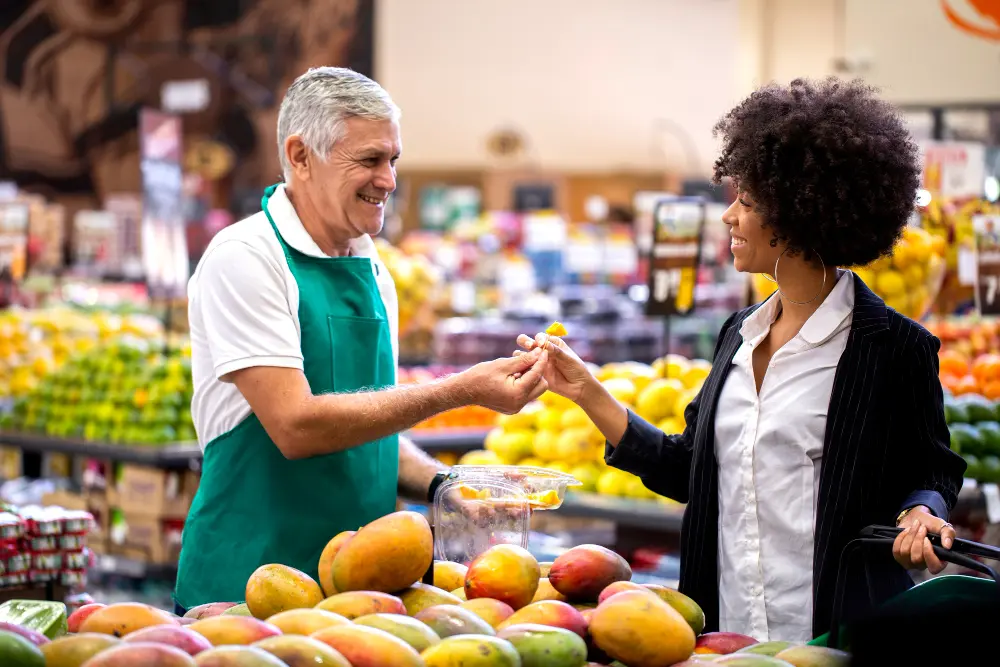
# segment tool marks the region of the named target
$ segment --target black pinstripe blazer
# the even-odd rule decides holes
[[[814,608],[813,627],[816,637],[829,630],[841,550],[864,527],[871,524],[893,525],[902,508],[923,504],[944,519],[955,503],[966,466],[963,459],[951,451],[938,372],[939,341],[920,325],[893,311],[855,276],[855,306],[847,345],[837,368],[828,411],[814,530],[813,598]],[[741,343],[740,324],[759,304],[732,315],[720,331],[712,370],[697,397],[685,410],[686,431],[679,435],[666,435],[631,412],[625,436],[616,448],[607,447],[607,464],[639,475],[649,489],[687,504],[682,529],[680,589],[704,607],[708,631],[718,629],[718,474],[715,450],[715,416],[719,396]],[[888,550],[854,558],[846,571],[844,616],[854,618],[914,584]]]

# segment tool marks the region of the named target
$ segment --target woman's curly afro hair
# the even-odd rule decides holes
[[[858,81],[846,82],[831,78],[820,83],[797,79],[787,87],[771,85],[759,89],[732,110],[715,126],[715,135],[724,138],[721,153],[715,164],[715,182],[730,177],[741,191],[747,191],[777,238],[786,242],[790,251],[818,255],[827,266],[863,266],[889,253],[914,210],[920,172],[917,148],[893,106],[877,98],[874,89]]]

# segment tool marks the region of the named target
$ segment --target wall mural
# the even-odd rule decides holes
[[[158,106],[163,83],[179,80],[207,80],[211,95],[208,107],[184,117],[186,146],[205,139],[227,146],[236,157],[237,168],[266,181],[278,170],[273,148],[276,104],[292,79],[311,65],[346,65],[369,74],[372,70],[373,0],[65,0],[3,0],[0,4],[0,180],[10,180],[54,198],[67,195],[92,199],[96,205],[108,192],[139,192],[138,109],[145,105]]]

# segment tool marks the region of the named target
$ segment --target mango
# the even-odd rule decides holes
[[[300,608],[312,608],[324,599],[323,591],[318,583],[305,573],[295,568],[280,564],[268,564],[258,567],[250,577],[246,586],[246,604],[254,617],[263,620],[283,611]]]
[[[434,631],[424,623],[408,616],[393,614],[373,614],[355,619],[354,624],[380,629],[401,639],[420,652],[440,641],[440,639]]]
[[[377,613],[388,613],[407,614],[406,607],[398,597],[377,591],[349,591],[329,597],[317,604],[315,608],[333,612],[351,620],[361,616]]]
[[[525,624],[536,624],[562,628],[573,632],[583,638],[587,637],[587,623],[580,611],[576,609],[567,603],[554,600],[546,600],[531,604],[517,611],[498,626],[498,631],[514,625]]]
[[[740,649],[735,653],[746,654],[752,654],[770,656],[775,656],[782,651],[793,646],[792,642],[782,641],[769,641],[750,645]]]
[[[67,632],[75,634],[79,632],[83,621],[95,612],[108,606],[101,603],[93,603],[84,605],[72,612],[67,619]]]
[[[223,611],[221,615],[228,616],[253,616],[246,603],[241,603]]]
[[[227,645],[225,646],[217,646],[196,656],[195,663],[197,667],[287,667],[285,662],[264,650],[253,646]]]
[[[279,613],[267,619],[267,622],[278,628],[283,634],[307,636],[323,628],[333,625],[347,624],[351,621],[344,616],[322,609],[315,608],[311,609],[293,609]]]
[[[714,665],[723,664],[732,667],[789,667],[789,663],[771,656],[733,653],[735,654],[712,656],[715,658],[709,662],[699,663],[702,664]]]
[[[213,646],[230,645],[249,645],[270,636],[276,636],[282,634],[280,629],[271,624],[253,617],[221,615],[200,620],[187,627],[206,638]]]
[[[419,581],[431,566],[433,559],[433,537],[428,521],[420,514],[409,510],[386,515],[368,524],[347,540],[336,555],[333,564],[333,582],[336,589],[343,592],[360,590],[393,593],[400,591]]]
[[[537,589],[540,576],[540,568],[536,559],[525,549],[515,545],[501,544],[490,548],[475,559],[469,567],[465,582],[466,595],[469,600],[484,597],[496,599],[504,602],[516,610],[530,603]]]
[[[510,642],[493,636],[467,635],[446,638],[434,646],[424,651],[421,655],[426,667],[521,667],[521,659],[516,649]]]
[[[455,635],[466,634],[495,635],[495,631],[491,625],[471,611],[455,605],[440,605],[425,609],[414,616],[417,620],[424,623],[442,639]]]
[[[656,584],[644,584],[642,585],[655,593],[682,615],[692,628],[696,636],[701,635],[705,625],[705,614],[697,602],[679,591]]]
[[[113,604],[94,612],[80,624],[80,633],[97,633],[122,637],[146,627],[167,624],[179,625],[177,619],[170,614],[149,605],[138,603],[126,602]]]
[[[552,600],[567,601],[568,597],[557,591],[552,586],[547,577],[543,577],[539,579],[538,587],[532,599],[532,603],[544,600]]]
[[[827,647],[803,645],[788,648],[776,654],[775,657],[797,667],[848,667],[852,661],[849,654],[843,651]]]
[[[465,592],[464,582],[462,588],[457,588],[451,591],[450,590],[451,594],[458,598],[462,601],[467,601],[468,599]]]
[[[654,595],[641,591],[624,591],[609,598],[595,609],[591,616],[589,631],[596,646],[613,658],[631,667],[666,667],[690,657],[695,647],[695,635],[690,626],[677,611]]]
[[[201,652],[212,648],[212,644],[202,635],[187,628],[172,624],[170,625],[151,626],[129,634],[124,640],[126,643],[149,642],[173,646],[192,656],[197,655]]]
[[[627,590],[647,590],[652,593],[654,592],[640,584],[635,583],[631,581],[616,581],[603,589],[598,596],[597,601],[599,605],[612,595]]]
[[[696,643],[695,652],[700,653],[711,653],[723,655],[734,653],[744,648],[759,643],[756,639],[742,634],[729,632],[713,632],[699,636]]]
[[[459,606],[474,613],[495,628],[502,622],[511,616],[514,612],[513,608],[503,602],[489,598],[478,598],[474,600],[462,602]]]
[[[338,592],[334,583],[333,574],[333,564],[336,556],[347,541],[356,534],[357,531],[343,531],[332,538],[326,545],[321,553],[318,565],[318,576],[319,582],[326,597],[332,596]]]
[[[79,667],[90,658],[99,653],[117,645],[122,641],[113,636],[95,633],[81,633],[61,637],[39,647],[45,659],[45,667]]]
[[[270,637],[255,643],[253,647],[263,650],[283,661],[288,667],[351,667],[350,663],[336,650],[321,642],[310,637],[289,635]]]
[[[434,586],[447,591],[451,591],[458,588],[464,588],[465,579],[468,569],[466,565],[455,562],[438,560],[434,562],[433,581]]]
[[[498,637],[509,641],[515,648],[520,656],[522,667],[579,667],[587,660],[587,647],[585,641],[577,634],[566,629],[534,624],[517,624],[498,631]]]
[[[629,581],[632,576],[632,571],[627,561],[614,551],[598,545],[588,544],[572,548],[555,559],[549,573],[549,581],[555,589],[569,598],[579,600],[595,600],[606,587],[617,581]]]
[[[352,667],[382,667],[390,665],[394,667],[424,667],[418,652],[404,641],[382,630],[362,625],[351,624],[347,625],[328,627],[312,635],[313,638],[333,648],[345,657]]]
[[[100,652],[86,661],[86,667],[129,667],[135,665],[141,665],[145,667],[195,667],[198,663],[189,655],[176,647],[147,642],[143,643],[126,644],[122,643]]]
[[[237,606],[236,603],[228,602],[216,602],[212,603],[208,603],[194,607],[186,612],[183,617],[197,620],[214,616],[220,615],[227,610]]]
[[[443,589],[420,582],[417,582],[397,595],[403,603],[409,616],[414,616],[422,610],[428,607],[443,604],[459,604],[462,600]]]

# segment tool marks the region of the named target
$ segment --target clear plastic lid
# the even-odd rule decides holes
[[[568,487],[583,485],[571,475],[547,468],[510,465],[458,465],[451,468],[453,481],[464,482],[471,486],[478,481],[494,481],[515,486],[521,490],[534,511],[556,509],[562,505]],[[503,498],[483,498],[490,503],[506,502]]]

